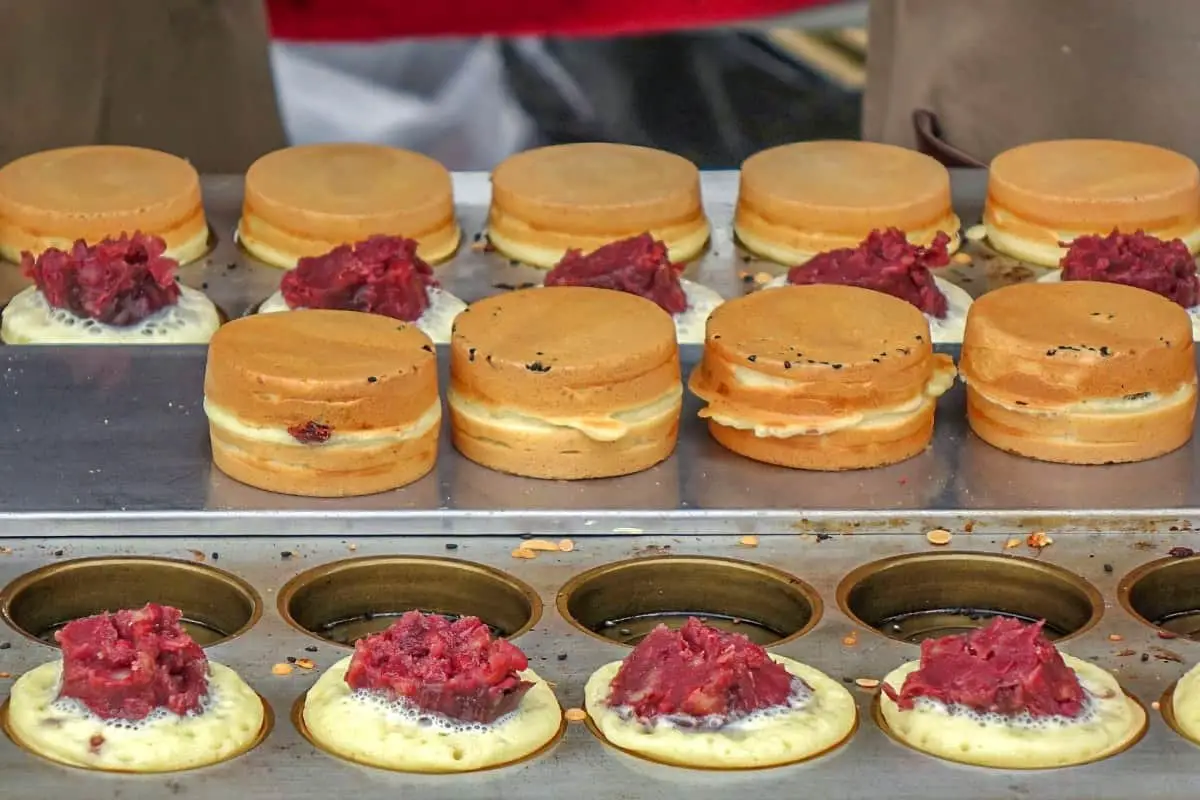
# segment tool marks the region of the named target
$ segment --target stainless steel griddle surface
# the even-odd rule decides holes
[[[1145,464],[1101,467],[1049,466],[999,453],[968,434],[960,387],[941,400],[934,448],[911,461],[885,469],[837,474],[801,473],[758,464],[728,453],[709,439],[690,396],[685,406],[679,448],[672,458],[646,473],[617,479],[569,483],[516,478],[482,469],[456,455],[445,435],[437,472],[400,491],[352,500],[311,500],[264,493],[230,481],[212,468],[202,407],[203,347],[0,348],[0,407],[6,427],[0,442],[0,537],[42,533],[47,515],[56,519],[55,533],[132,533],[168,521],[178,533],[225,531],[246,535],[279,533],[340,534],[450,533],[464,535],[548,530],[578,532],[790,532],[800,529],[842,530],[852,525],[899,532],[922,530],[930,524],[969,519],[986,526],[1112,527],[1112,518],[1169,528],[1200,515],[1200,495],[1194,446]],[[209,257],[183,269],[184,281],[206,290],[232,319],[244,314],[277,288],[281,272],[254,261],[237,246],[232,234],[240,208],[241,179],[220,176],[205,180],[207,208],[217,244]],[[513,264],[479,246],[490,192],[485,174],[456,174],[456,197],[466,240],[457,257],[437,269],[446,288],[469,301],[537,281],[542,272]],[[733,242],[729,226],[736,194],[736,173],[706,173],[703,192],[714,231],[710,249],[686,274],[733,298],[753,285],[743,277],[781,268],[751,259]],[[973,264],[952,267],[951,277],[972,292],[1033,276],[1030,270],[972,245]],[[964,171],[954,176],[957,207],[966,225],[978,220],[984,176]],[[15,267],[2,266],[9,291],[15,288]],[[699,347],[687,347],[685,369],[697,359]]]
[[[451,556],[495,566],[534,586],[545,608],[534,628],[514,641],[530,656],[531,666],[553,684],[563,708],[581,707],[585,680],[597,666],[621,658],[627,649],[578,632],[555,611],[556,592],[570,577],[599,564],[658,553],[713,555],[769,564],[807,581],[824,599],[824,615],[812,631],[775,649],[841,679],[880,678],[900,663],[918,657],[917,646],[893,641],[850,621],[835,602],[835,586],[851,568],[884,556],[932,551],[924,537],[858,533],[818,541],[814,535],[763,537],[756,548],[742,546],[734,536],[613,537],[576,539],[576,551],[524,561],[510,557],[515,540],[493,537],[451,540],[443,537],[262,539],[228,537],[173,539],[32,539],[13,544],[14,552],[0,558],[0,584],[38,566],[91,555],[148,554],[191,560],[201,551],[211,564],[246,578],[263,597],[264,616],[247,634],[208,650],[211,658],[234,667],[275,708],[276,728],[259,748],[233,762],[178,775],[123,777],[62,768],[36,759],[0,736],[0,772],[4,777],[2,795],[9,800],[68,797],[137,799],[170,796],[213,798],[407,797],[412,798],[609,798],[725,800],[732,796],[938,800],[1021,798],[1194,798],[1200,749],[1176,735],[1150,705],[1200,657],[1200,644],[1184,639],[1165,641],[1119,606],[1114,597],[1118,581],[1136,566],[1165,557],[1167,548],[1185,544],[1200,549],[1200,533],[1131,536],[1059,535],[1039,556],[1027,548],[1004,550],[1005,536],[957,533],[947,551],[1017,554],[1068,568],[1104,593],[1105,614],[1091,630],[1063,644],[1065,650],[1110,669],[1147,708],[1151,726],[1145,739],[1125,753],[1095,765],[1056,771],[1016,772],[959,767],[915,753],[888,739],[869,717],[873,693],[849,684],[860,713],[860,728],[847,746],[815,762],[782,769],[722,774],[657,766],[626,756],[598,742],[583,724],[570,724],[565,737],[548,755],[516,767],[468,776],[413,776],[354,766],[324,755],[299,736],[288,717],[292,704],[327,667],[350,652],[304,635],[286,624],[275,608],[277,593],[289,578],[311,567],[344,558],[393,553]],[[57,656],[56,651],[1,626],[0,669],[16,674]],[[289,657],[314,659],[318,669],[275,676],[271,668]]]

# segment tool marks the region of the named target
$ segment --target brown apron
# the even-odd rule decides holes
[[[1200,161],[1200,0],[871,0],[870,11],[867,90],[864,105],[863,138],[919,148],[954,166],[971,160],[988,161],[999,152],[1021,143],[1052,138],[1110,138],[1141,141],[1169,147]]]
[[[113,143],[152,147],[188,158],[202,172],[242,172],[257,157],[285,144],[271,77],[265,10],[259,0],[0,0],[0,164],[37,150],[78,144]]]

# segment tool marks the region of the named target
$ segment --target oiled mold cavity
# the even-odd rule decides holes
[[[529,629],[539,617],[542,605],[534,589],[501,571],[466,561],[413,556],[381,556],[343,560],[311,569],[290,580],[279,593],[279,613],[295,627],[334,644],[351,645],[361,637],[386,629],[399,616],[413,609],[454,618],[472,616],[480,618],[498,636],[513,638]]]
[[[758,644],[769,645],[802,635],[815,625],[821,614],[821,601],[813,588],[794,576],[769,567],[736,560],[687,556],[667,556],[633,560],[600,566],[576,576],[561,589],[556,600],[560,613],[579,629],[613,642],[633,647],[660,623],[679,628],[692,615],[717,628],[743,633]]]
[[[1120,581],[1118,595],[1123,606],[1141,621],[1181,637],[1200,641],[1200,554],[1185,557],[1156,560],[1140,567]]]
[[[1030,621],[1045,620],[1045,635],[1056,640],[1076,635],[1094,625],[1102,615],[1102,599],[1098,592],[1082,578],[1048,563],[1024,558],[978,553],[925,553],[885,559],[865,565],[848,574],[837,591],[839,604],[849,616],[891,638],[916,644],[925,639],[961,633],[983,626],[999,615]]]
[[[27,636],[55,645],[54,633],[73,620],[107,611],[141,607],[148,602],[176,607],[182,611],[184,628],[200,646],[210,646],[241,634],[257,621],[261,613],[261,602],[254,588],[235,576],[207,565],[169,559],[138,557],[99,557],[74,560],[53,564],[18,577],[5,588],[0,596],[0,611],[8,623]]]

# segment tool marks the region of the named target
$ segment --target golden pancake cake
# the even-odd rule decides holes
[[[590,253],[603,245],[646,233],[667,244],[672,262],[686,262],[700,254],[709,238],[709,226],[701,204],[699,172],[695,165],[678,155],[643,147],[602,143],[580,143],[539,148],[514,155],[500,164],[492,174],[492,198],[488,224],[489,241],[504,255],[527,264],[548,269],[554,267],[570,249]]]
[[[435,350],[429,338],[415,327],[384,316],[347,311],[305,310],[288,313],[258,314],[224,325],[210,344],[204,387],[204,408],[208,418],[214,465],[240,482],[265,490],[303,496],[336,497],[370,494],[406,486],[427,474],[435,465],[441,417]]]
[[[246,173],[244,208],[238,228],[239,241],[248,252],[269,265],[290,269],[302,258],[321,255],[339,246],[379,235],[415,239],[421,257],[430,262],[442,261],[455,253],[462,235],[455,217],[450,173],[439,162],[415,152],[373,144],[337,143],[295,146],[271,153],[256,161]]]
[[[165,241],[167,256],[183,264],[195,260],[207,252],[209,234],[201,197],[199,175],[185,159],[153,150],[113,145],[95,145],[51,150],[26,156],[0,168],[0,257],[17,262],[25,251],[36,257],[51,247],[66,249],[79,239],[91,245],[108,238],[138,231]]]
[[[990,165],[988,191],[983,218],[988,240],[996,250],[1037,266],[1057,267],[1070,243],[1079,236],[1142,231],[1164,240],[1181,239],[1192,253],[1200,249],[1200,170],[1192,160],[1182,154],[1147,144],[1107,140],[1077,139],[1039,142],[1015,147],[996,156]]]
[[[855,246],[875,229],[898,228],[914,245],[929,246],[940,233],[947,237],[951,252],[958,249],[960,221],[951,207],[949,172],[934,159],[908,149],[878,143],[834,140],[797,143],[775,147],[751,156],[742,164],[734,230],[743,246],[758,255],[789,266],[802,263],[819,253]]]

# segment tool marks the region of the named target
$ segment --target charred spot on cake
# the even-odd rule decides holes
[[[288,432],[294,439],[304,444],[323,444],[329,440],[333,430],[331,426],[319,423],[314,420],[309,421],[288,427]]]
[[[534,361],[525,365],[526,369],[532,372],[541,373],[545,373],[551,371],[551,366],[543,363],[540,361]]]

